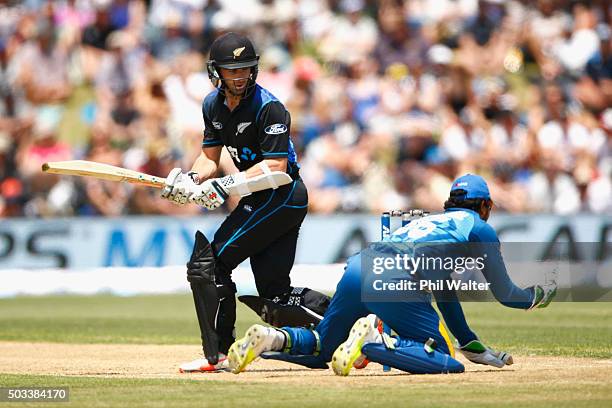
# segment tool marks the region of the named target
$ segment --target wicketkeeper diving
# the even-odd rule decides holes
[[[446,326],[459,343],[458,350],[471,362],[501,368],[514,362],[510,355],[486,346],[468,325],[455,289],[444,287],[433,290],[413,290],[409,298],[390,301],[372,298],[364,287],[372,276],[372,264],[368,258],[375,254],[396,252],[398,248],[434,255],[457,257],[477,256],[486,253],[486,259],[481,270],[495,299],[507,307],[526,310],[546,307],[556,294],[556,282],[521,289],[509,279],[500,249],[500,243],[494,229],[487,223],[493,204],[486,181],[480,176],[467,174],[454,181],[448,198],[444,204],[444,212],[420,218],[395,231],[381,243],[374,243],[348,260],[342,277],[322,321],[313,329],[298,327],[273,328],[257,324],[250,327],[245,334],[230,347],[228,358],[230,369],[235,373],[240,373],[259,356],[290,362],[313,368],[327,368],[329,361],[335,374],[346,376],[353,367],[362,368],[370,361],[407,372],[419,374],[459,373],[464,371],[464,366],[456,357]],[[415,281],[442,277],[449,272],[442,269],[427,270],[421,268],[414,273],[401,275]],[[378,329],[380,319],[397,334],[392,336]],[[446,327],[431,304],[436,302]]]

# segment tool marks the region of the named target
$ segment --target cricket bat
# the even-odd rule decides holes
[[[82,160],[50,162],[42,164],[42,172],[65,175],[86,176],[106,180],[124,182],[158,188],[165,188],[165,178],[158,177],[132,170],[102,163]],[[238,183],[229,184],[224,186],[230,195],[236,195],[245,196],[255,192],[272,188],[274,189],[290,183],[294,180],[287,173],[279,171],[273,171],[266,174],[264,174],[250,178]]]
[[[96,162],[81,160],[66,161],[50,162],[42,164],[42,171],[55,174],[81,176],[87,176],[105,180],[125,182],[159,188],[165,187],[165,179],[147,174],[124,168]]]

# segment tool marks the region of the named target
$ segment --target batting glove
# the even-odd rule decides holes
[[[219,182],[219,179],[210,179],[203,182],[199,187],[197,192],[190,197],[190,202],[194,202],[197,204],[210,210],[214,210],[223,204],[229,195],[227,191]]]
[[[527,310],[531,310],[535,308],[543,308],[547,307],[555,296],[557,291],[557,287],[556,283],[545,285],[537,285],[533,286],[534,294],[534,299],[531,307]]]
[[[166,186],[162,189],[161,197],[180,205],[186,204],[191,196],[198,190],[197,177],[197,173],[193,172],[185,173],[184,174],[180,168],[173,168],[166,178]]]
[[[502,368],[506,365],[512,365],[513,361],[512,356],[504,352],[497,352],[487,347],[479,340],[473,340],[463,346],[458,350],[470,361],[477,364],[490,365],[498,368]]]

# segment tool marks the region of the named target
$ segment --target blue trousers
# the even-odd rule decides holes
[[[361,297],[361,257],[357,255],[349,259],[342,278],[338,284],[330,305],[323,319],[316,328],[314,334],[310,329],[283,327],[289,336],[290,354],[307,355],[318,354],[317,358],[324,362],[329,362],[336,348],[347,339],[350,329],[356,320],[369,314],[375,314],[397,333],[399,341],[394,351],[386,350],[382,347],[370,347],[373,355],[369,356],[365,346],[363,352],[372,360],[393,366],[386,359],[396,360],[404,358],[398,354],[416,358],[420,361],[424,357],[428,362],[427,367],[431,366],[432,370],[424,370],[417,367],[413,370],[408,369],[404,371],[417,372],[463,372],[463,366],[453,358],[454,352],[448,335],[437,313],[429,302],[362,302]],[[431,338],[437,342],[435,353],[426,353],[423,348],[424,343]],[[384,355],[384,351],[388,351],[388,355]],[[396,368],[404,369],[404,365]]]

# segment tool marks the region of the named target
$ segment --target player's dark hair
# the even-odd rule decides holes
[[[445,201],[444,206],[445,211],[450,208],[460,208],[469,209],[479,213],[483,202],[486,202],[489,207],[491,204],[491,200],[480,198],[469,199],[465,198],[467,194],[467,191],[462,189],[457,189],[450,192],[449,198]]]

